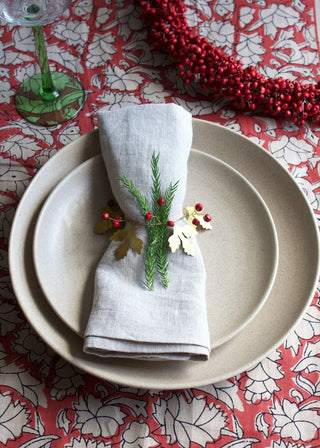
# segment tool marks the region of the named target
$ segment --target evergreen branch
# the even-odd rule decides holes
[[[179,180],[174,183],[173,185],[171,182],[165,194],[165,199],[166,201],[164,207],[164,212],[166,213],[167,219],[169,216],[171,207],[174,197],[175,194],[178,188]]]
[[[161,193],[160,173],[158,165],[159,159],[160,154],[156,155],[153,152],[152,157],[151,165],[152,173],[152,195],[153,213],[156,214],[158,207],[157,200],[162,196]]]
[[[167,288],[169,283],[168,278],[168,269],[169,265],[168,258],[168,242],[169,234],[167,226],[162,226],[162,227],[159,239],[158,249],[156,253],[156,262],[157,270],[161,277],[163,286]]]
[[[145,261],[145,284],[150,290],[154,290],[154,279],[156,271],[156,259],[157,243],[157,239],[155,233],[155,228],[150,225],[147,227],[148,237],[148,245],[146,250]]]
[[[156,253],[157,261],[157,270],[161,277],[163,286],[167,287],[169,283],[167,275],[168,273],[168,268],[169,264],[168,259],[168,243],[169,233],[168,228],[165,224],[158,229],[159,237],[158,249]],[[164,206],[159,209],[159,218],[161,222],[165,223],[168,221],[172,203],[176,189],[177,191],[179,180],[174,185],[170,184],[164,196],[165,200]]]
[[[144,215],[149,211],[148,203],[147,198],[140,193],[139,190],[137,190],[132,181],[127,178],[128,177],[122,177],[124,178],[119,178],[118,181],[122,183],[122,184],[136,199],[140,208],[141,213]]]
[[[167,287],[169,283],[167,275],[168,271],[168,244],[169,232],[166,224],[169,218],[171,206],[179,181],[174,184],[170,183],[168,188],[164,195],[165,202],[163,206],[159,206],[158,199],[162,197],[161,191],[160,174],[158,163],[160,154],[153,153],[151,162],[152,178],[152,189],[151,194],[153,215],[156,216],[161,224],[159,225],[154,225],[150,222],[147,223],[147,229],[148,239],[145,256],[145,285],[152,290],[154,289],[154,278],[157,271],[160,274],[163,286]],[[121,183],[136,199],[140,208],[141,213],[145,215],[150,212],[150,209],[147,198],[138,191],[131,180],[126,177],[118,179]]]

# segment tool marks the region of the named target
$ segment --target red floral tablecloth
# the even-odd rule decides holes
[[[224,99],[214,101],[194,83],[185,86],[172,60],[165,54],[152,51],[147,39],[147,30],[140,21],[138,1],[132,0],[105,1],[100,0],[75,0],[61,19],[45,27],[50,63],[57,68],[76,73],[86,90],[87,98],[84,108],[74,120],[51,128],[37,127],[21,119],[14,108],[14,92],[21,81],[37,69],[32,29],[3,24],[0,28],[0,193],[1,197],[0,234],[1,291],[0,312],[0,446],[38,448],[172,447],[192,448],[196,446],[278,448],[319,447],[320,430],[320,341],[320,313],[317,293],[301,322],[280,346],[248,371],[216,384],[194,389],[169,391],[139,390],[101,380],[82,372],[54,353],[43,341],[26,320],[15,297],[10,280],[7,256],[10,228],[19,202],[33,176],[59,149],[96,127],[96,110],[103,107],[110,110],[132,104],[174,102],[191,112],[193,116],[220,124],[249,137],[269,151],[295,177],[319,219],[319,147],[320,125],[307,123],[300,127],[289,121],[256,114],[242,113],[232,109]],[[317,28],[317,0],[210,0],[186,0],[188,22],[201,36],[205,36],[218,47],[244,64],[256,66],[259,72],[269,77],[281,76],[304,83],[316,82],[319,72]]]

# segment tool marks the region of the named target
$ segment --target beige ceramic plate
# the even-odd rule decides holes
[[[35,224],[44,201],[61,179],[83,162],[99,152],[99,143],[97,131],[87,134],[63,149],[44,166],[33,180],[24,195],[17,210],[11,231],[9,251],[10,272],[16,296],[25,315],[45,341],[60,355],[83,370],[103,379],[135,387],[159,389],[173,389],[193,387],[212,383],[226,379],[250,368],[279,346],[286,336],[297,325],[313,298],[319,276],[319,249],[318,232],[313,213],[304,195],[290,175],[269,153],[248,139],[223,127],[200,120],[193,120],[194,136],[193,147],[208,153],[229,164],[246,177],[262,196],[271,213],[276,226],[279,244],[279,261],[277,275],[269,297],[260,311],[244,329],[228,342],[216,348],[208,362],[146,362],[118,359],[104,360],[82,353],[82,339],[58,318],[48,303],[38,283],[32,259],[32,249]]]
[[[248,324],[261,307],[270,291],[275,277],[278,259],[278,248],[275,228],[270,214],[263,201],[254,188],[238,173],[226,164],[211,156],[196,150],[191,151],[188,166],[188,183],[185,205],[192,205],[201,201],[214,216],[213,231],[199,232],[198,241],[205,261],[207,276],[207,292],[208,316],[211,338],[211,346],[216,347],[230,339]],[[52,307],[64,322],[79,335],[83,335],[91,308],[94,291],[94,274],[97,264],[105,250],[108,236],[99,236],[93,233],[94,223],[101,219],[97,212],[112,196],[102,157],[98,155],[84,163],[58,184],[47,200],[39,216],[34,236],[34,262],[40,284]]]

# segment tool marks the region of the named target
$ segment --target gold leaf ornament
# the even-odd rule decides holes
[[[104,234],[109,230],[110,230],[112,226],[111,221],[106,220],[102,220],[102,221],[97,222],[94,228],[94,233],[99,234]]]
[[[118,261],[121,259],[125,258],[129,249],[129,242],[126,238],[126,240],[116,248],[114,253],[115,255],[116,260]]]
[[[173,234],[169,237],[168,241],[170,249],[174,253],[181,246],[186,254],[194,257],[195,249],[193,242],[189,239],[197,234],[197,232],[194,226],[188,224],[181,226],[177,225],[174,227]]]
[[[202,216],[198,216],[198,218],[197,218],[199,221],[202,228],[206,230],[211,230],[212,228],[211,222],[209,222],[205,221],[204,216],[200,215]]]
[[[136,253],[140,254],[143,246],[143,241],[137,237],[136,232],[136,227],[133,227],[127,230],[119,229],[109,238],[114,241],[123,242],[115,250],[115,257],[117,261],[124,258],[127,254],[130,247]]]

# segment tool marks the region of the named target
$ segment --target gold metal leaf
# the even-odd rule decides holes
[[[182,228],[182,232],[186,238],[189,238],[197,234],[196,226],[188,224]]]
[[[115,252],[115,257],[117,261],[126,257],[129,247],[129,242],[130,241],[126,240],[116,248],[114,254]]]
[[[201,227],[206,230],[211,230],[212,228],[211,222],[207,222],[205,221],[203,216],[200,216],[198,217]]]
[[[191,256],[194,256],[195,252],[195,248],[193,244],[190,240],[186,238],[182,238],[181,240],[182,242],[182,246],[185,253]]]
[[[130,241],[130,245],[131,249],[139,254],[140,254],[143,246],[143,241],[139,238],[135,236],[136,237],[131,238]]]
[[[118,229],[117,231],[113,233],[113,234],[110,238],[110,240],[117,241],[124,241],[127,236],[127,231],[126,231],[122,229]]]
[[[181,241],[179,237],[176,233],[172,233],[174,234],[170,236],[168,240],[169,246],[172,252],[174,253],[179,247],[181,243]]]
[[[99,234],[103,234],[107,232],[111,227],[111,222],[107,220],[104,220],[97,222],[94,228],[94,233]]]

